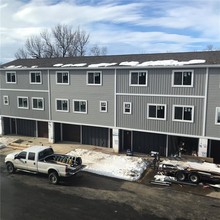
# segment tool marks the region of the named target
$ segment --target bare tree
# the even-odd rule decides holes
[[[102,56],[107,54],[107,47],[103,46],[104,47],[99,47],[98,44],[94,44],[92,48],[90,48],[90,55],[95,56]]]
[[[42,58],[44,53],[44,43],[41,38],[40,36],[31,36],[30,38],[26,40],[25,47],[27,51],[30,56],[34,56],[38,58]]]
[[[214,46],[210,44],[208,46],[207,44],[206,50],[211,51],[215,50],[214,49]]]
[[[46,30],[44,30],[40,35],[44,42],[44,57],[49,58],[53,57],[55,53],[55,49],[53,43],[51,41],[51,37],[50,33]]]
[[[21,48],[19,49],[18,50],[15,54],[15,57],[18,59],[23,59],[21,58],[27,59],[28,57],[28,55],[27,50],[26,52],[24,48]]]
[[[80,29],[74,30],[71,26],[58,24],[53,28],[50,31],[46,30],[42,31],[39,35],[29,37],[26,41],[24,48],[20,48],[15,54],[16,58],[26,58],[34,56],[40,58],[62,57],[73,56],[84,56],[86,53],[86,47],[89,41],[89,34],[86,33],[86,31]]]
[[[86,47],[89,41],[89,34],[88,34],[84,31],[79,28],[75,31],[75,36],[74,41],[70,48],[69,55],[70,56],[84,56],[86,53]]]

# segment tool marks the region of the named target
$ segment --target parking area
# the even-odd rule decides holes
[[[53,144],[49,143],[47,138],[39,138],[20,136],[2,136],[0,139],[1,146],[5,145],[8,147],[0,147],[0,155],[6,155],[12,151],[25,149],[27,147],[35,145],[40,145],[49,146],[53,147],[54,151],[61,154],[66,154],[76,149],[83,149],[100,152],[112,155],[116,155],[111,148],[104,148],[95,146],[87,145],[74,144],[73,142],[67,142],[57,143]],[[149,165],[142,175],[142,177],[136,182],[143,184],[147,186],[156,188],[167,187],[173,190],[175,190],[195,194],[204,196],[208,196],[220,199],[220,190],[216,188],[212,187],[206,183],[201,183],[197,185],[189,185],[181,183],[172,183],[171,186],[163,186],[153,185],[150,183],[154,178],[157,172],[153,167],[154,166]],[[147,158],[152,163],[153,159],[146,155],[139,155],[135,155],[135,156]]]

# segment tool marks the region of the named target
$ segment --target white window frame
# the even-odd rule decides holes
[[[28,97],[24,96],[18,96],[17,99],[17,108],[22,109],[29,109],[29,101]],[[27,107],[20,107],[19,105],[19,101],[20,97],[22,99],[27,99]]]
[[[194,106],[190,105],[173,105],[172,116],[173,116],[172,119],[174,121],[180,122],[184,122],[193,123],[194,121]],[[185,119],[179,120],[181,119],[175,119],[175,107],[190,108],[192,108],[192,118],[189,122],[189,120],[183,120]],[[184,115],[184,110],[183,113]]]
[[[69,99],[56,98],[55,101],[55,107],[57,112],[69,112]],[[57,108],[58,106],[57,105],[57,101],[67,101],[67,110],[58,110]]]
[[[70,81],[70,76],[69,71],[56,71],[56,84],[59,85],[69,85]],[[60,82],[62,83],[58,82],[58,73],[62,73],[62,81],[63,79],[63,74],[66,73],[68,74],[68,82],[66,83]]]
[[[220,125],[220,122],[217,122],[218,118],[218,112],[220,112],[220,107],[216,107],[215,119],[215,123],[216,125]]]
[[[108,110],[108,102],[106,101],[100,101],[100,112],[107,112]],[[105,105],[105,108],[107,109],[103,110],[102,109],[102,103],[106,104]]]
[[[3,105],[9,105],[9,96],[5,95],[3,97]]]
[[[14,71],[8,71],[5,73],[6,81],[6,83],[11,84],[16,84],[17,83],[17,79],[16,72]],[[15,82],[9,82],[7,79],[8,79],[7,75],[9,74],[14,74],[15,76]]]
[[[102,71],[87,71],[86,78],[87,85],[94,86],[101,86],[102,84]],[[100,83],[99,84],[93,83],[89,83],[89,73],[94,73],[92,74],[96,73],[99,73],[100,75]],[[94,81],[94,77],[93,75],[93,79]]]
[[[146,70],[135,70],[133,71],[129,71],[129,86],[134,86],[143,87],[141,86],[146,87],[147,86],[148,78],[148,71]],[[140,83],[136,84],[132,84],[132,73],[138,73],[138,77],[140,72],[141,74],[142,72],[146,73],[146,79],[145,84],[138,84]],[[139,82],[139,77],[138,80]]]
[[[88,112],[88,101],[86,100],[77,99],[73,99],[73,113],[83,114],[87,114]],[[86,104],[86,111],[85,112],[79,111],[75,111],[75,102],[85,102]]]
[[[44,98],[40,97],[32,97],[32,109],[35,110],[39,110],[43,111],[44,109]],[[42,100],[42,108],[34,108],[34,99],[41,100]]]
[[[147,106],[147,119],[156,120],[164,120],[162,121],[166,120],[166,111],[167,105],[166,104],[162,104],[148,103]],[[155,106],[157,108],[159,106],[163,106],[164,108],[164,118],[152,117],[149,116],[150,111],[149,110],[150,105],[151,106]],[[157,113],[156,111],[156,115],[157,117]],[[156,110],[157,112],[157,109]]]
[[[130,102],[123,102],[123,114],[132,114],[132,103]],[[126,110],[126,105],[129,104],[130,106],[129,110],[130,108],[130,111],[128,112],[124,111]]]
[[[172,87],[193,87],[194,85],[194,70],[190,70],[186,69],[187,70],[173,70],[172,73]],[[192,73],[191,76],[191,85],[182,85],[184,84],[180,85],[175,85],[174,82],[174,78],[175,72],[181,72],[182,74],[182,84],[183,82],[183,73],[186,72],[191,72]]]
[[[41,71],[30,71],[29,74],[29,78],[30,84],[42,84],[42,76]],[[32,82],[31,74],[33,73],[36,74],[39,73],[40,75],[40,82]],[[36,79],[36,75],[35,74],[35,79]]]

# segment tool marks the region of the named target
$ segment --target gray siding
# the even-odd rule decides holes
[[[117,98],[117,126],[123,128],[138,129],[150,131],[169,133],[185,134],[190,135],[202,135],[203,120],[203,116],[204,102],[203,98],[184,98],[162,97],[151,97],[131,96],[127,96],[129,95],[124,96],[118,95]],[[172,117],[173,105],[194,105],[194,123],[186,122],[182,122],[172,121]],[[159,120],[147,119],[147,103],[157,104],[155,103],[162,104],[166,104],[167,110],[166,120]],[[132,102],[132,114],[123,114],[123,102]]]
[[[102,71],[102,86],[92,85],[87,85],[86,74],[88,70],[69,70],[70,81],[69,85],[56,85],[56,71],[50,71],[51,87],[51,96],[52,116],[52,120],[73,123],[109,126],[113,126],[114,122],[114,70],[102,70],[98,69],[98,71]],[[87,100],[87,114],[73,113],[73,99]],[[65,99],[69,99],[69,112],[57,112],[55,108],[55,98]],[[100,101],[108,101],[108,113],[103,113],[99,111],[100,106],[99,105]]]
[[[172,68],[174,69],[140,69],[148,71],[148,77],[147,82],[148,80],[147,86],[129,86],[129,70],[122,70],[124,69],[117,70],[117,93],[133,93],[138,94],[136,93],[143,94],[158,94],[181,95],[189,95],[196,96],[194,95],[204,96],[205,90],[205,74],[206,70],[205,68],[201,68],[193,69],[187,68],[187,70],[194,70],[194,80],[193,87],[183,88],[185,87],[172,87],[172,70],[183,70],[185,69],[181,69],[177,68],[178,69]]]
[[[30,79],[29,72],[32,71],[38,71],[37,69],[29,70],[21,69],[23,70],[15,70],[10,71],[10,70],[1,71],[1,95],[0,100],[2,108],[1,109],[1,115],[16,117],[27,118],[31,119],[48,120],[49,118],[48,96],[48,92],[46,92],[48,89],[48,75],[46,70],[42,71],[41,72],[42,80],[42,84],[30,84]],[[39,110],[33,110],[32,107],[32,97],[39,97],[44,98],[44,109],[43,111]],[[29,108],[27,109],[19,109],[17,106],[17,97],[19,96],[23,96],[28,97],[29,103]],[[6,83],[6,72],[16,72],[16,83],[10,84],[12,83]],[[9,97],[9,105],[3,105],[3,96],[5,95]],[[41,93],[40,90],[45,90]]]
[[[27,70],[18,70],[14,71],[4,70],[6,71],[1,71],[1,88],[6,89],[11,89],[36,90],[48,90],[48,75],[46,70],[40,71],[42,76],[42,84],[30,84],[29,72],[31,71]],[[10,72],[16,72],[16,84],[6,83],[6,75],[5,75],[7,71]],[[32,71],[38,71],[37,69],[33,69]]]
[[[39,119],[44,119],[48,120],[49,118],[48,99],[48,93],[46,92],[36,92],[28,91],[30,92],[22,91],[1,91],[1,102],[4,95],[7,95],[9,98],[9,105],[2,105],[2,110],[1,114],[3,115],[17,117]],[[44,98],[44,110],[33,110],[32,107],[32,97],[39,97]],[[21,109],[17,107],[17,97],[19,96],[23,96],[28,97],[29,103],[29,109]]]
[[[213,68],[209,70],[209,85],[208,90],[207,107],[207,111],[206,130],[206,136],[218,138],[220,138],[220,125],[215,124],[215,121],[216,107],[220,107],[220,68]]]

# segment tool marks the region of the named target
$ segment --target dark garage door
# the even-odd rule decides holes
[[[36,135],[36,121],[31,120],[27,120],[17,119],[17,134],[20,135],[35,137]]]
[[[214,161],[212,162],[219,164],[220,164],[220,141],[215,140],[211,140],[211,155],[210,155],[213,159]]]
[[[46,122],[38,121],[38,137],[41,137],[48,138],[48,123]]]
[[[83,144],[99,146],[104,147],[108,147],[108,128],[102,128],[86,126],[83,126],[83,141],[82,139]]]
[[[68,141],[80,143],[80,126],[78,125],[63,124],[62,126],[63,136],[63,141]]]
[[[161,153],[160,154],[161,156],[165,156],[166,152],[166,136],[161,134],[154,134],[142,132],[133,132],[133,151],[136,152],[144,153],[148,154],[152,151],[156,151]]]

